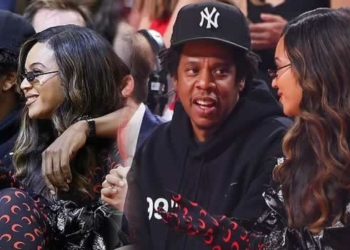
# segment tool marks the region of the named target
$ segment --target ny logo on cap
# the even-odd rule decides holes
[[[199,25],[201,27],[203,27],[205,19],[207,22],[206,29],[210,29],[212,26],[216,28],[218,28],[219,27],[218,22],[218,18],[220,15],[220,13],[216,10],[215,6],[212,10],[210,14],[207,6],[204,10],[205,11],[201,11],[201,21]]]

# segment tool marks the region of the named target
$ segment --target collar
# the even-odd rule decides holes
[[[125,166],[130,166],[134,157],[134,156],[136,149],[138,137],[141,127],[142,122],[146,109],[145,104],[141,103],[135,112],[132,117],[122,130],[119,136],[120,136],[119,141],[123,148],[124,156],[124,162]]]

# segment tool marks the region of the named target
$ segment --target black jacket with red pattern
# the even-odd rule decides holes
[[[128,176],[129,191],[125,211],[137,242],[142,249],[206,249],[203,243],[171,231],[162,223],[160,214],[156,211],[159,206],[167,210],[175,205],[165,190],[172,190],[200,204],[212,214],[223,214],[240,218],[257,218],[263,210],[264,201],[261,194],[271,179],[271,173],[277,158],[282,156],[281,144],[283,136],[292,122],[283,116],[281,107],[273,97],[264,83],[254,81],[247,84],[246,90],[241,94],[240,99],[227,119],[212,137],[202,144],[196,143],[193,137],[192,127],[188,116],[180,103],[176,104],[174,115],[171,122],[159,126],[136,153],[133,164]]]

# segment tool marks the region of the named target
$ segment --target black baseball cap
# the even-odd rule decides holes
[[[215,40],[247,51],[251,49],[251,42],[249,29],[247,21],[243,13],[236,6],[218,2],[202,2],[204,3],[190,4],[185,6],[180,9],[175,22],[171,39],[171,47],[177,46],[189,41],[200,40],[206,39],[207,40]]]
[[[0,10],[0,49],[5,49],[14,52],[15,54],[19,54],[20,47],[29,37],[35,34],[35,30],[29,22],[25,20],[25,18],[17,14],[4,10]]]

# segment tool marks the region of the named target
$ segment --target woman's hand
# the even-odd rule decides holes
[[[69,188],[68,184],[73,181],[72,178],[70,162],[75,156],[78,151],[84,146],[88,137],[88,126],[87,121],[83,120],[77,122],[72,125],[43,152],[42,157],[42,173],[46,184],[51,193],[55,193],[55,189],[57,188],[63,191],[68,191]],[[114,112],[101,117],[95,118],[96,130],[96,137],[109,138],[115,138],[117,134],[117,131],[127,124],[134,114],[138,107],[139,106],[128,105]]]
[[[88,126],[86,121],[79,121],[71,126],[59,137],[42,153],[42,173],[46,184],[51,193],[55,194],[55,187],[64,191],[70,190],[68,185],[72,180],[72,176],[70,166],[70,162],[74,157],[80,148],[84,146],[86,142],[88,131]]]
[[[110,171],[110,174],[107,175],[105,180],[102,185],[101,196],[101,200],[116,208],[120,211],[123,212],[124,208],[125,200],[128,188],[126,178],[128,171],[129,173],[130,167],[125,167],[119,166],[119,167]]]

